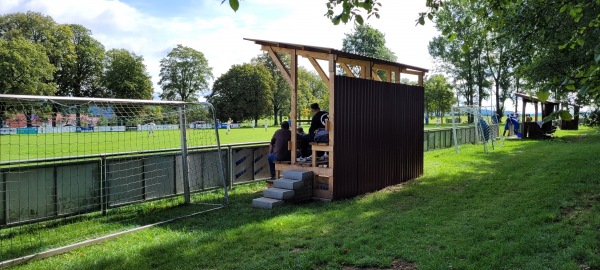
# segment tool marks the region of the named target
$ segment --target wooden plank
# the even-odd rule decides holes
[[[365,67],[365,79],[372,80],[373,78],[372,74],[373,72],[372,67],[372,63],[369,62]]]
[[[414,71],[405,69],[401,69],[401,72],[407,74],[415,75],[420,76],[418,75],[422,75],[425,73],[418,71]]]
[[[294,86],[294,82],[292,79],[290,72],[286,69],[279,56],[275,53],[271,47],[269,47],[268,52],[269,55],[273,61],[274,62],[284,78],[286,80],[292,89]]]
[[[325,73],[319,63],[312,57],[308,57],[308,59],[315,69],[323,81],[325,85],[328,85],[329,83],[329,78]]]
[[[308,51],[300,50],[296,50],[296,54],[303,57],[308,58],[310,57],[321,60],[327,60],[328,58],[328,54],[326,53],[321,53]],[[268,52],[268,48],[272,48],[272,50],[276,52],[281,53],[291,54],[292,49],[276,47],[271,47],[264,45],[263,45],[261,49]]]
[[[387,82],[391,83],[392,81],[392,74],[391,70],[384,70],[386,73],[386,82]]]
[[[326,175],[330,177],[329,191],[333,191],[333,178],[335,155],[334,151],[335,135],[335,123],[336,119],[335,112],[335,84],[336,68],[337,56],[333,54],[329,54],[329,66],[330,78],[331,78],[329,86],[329,144],[331,147],[331,151],[329,151],[329,168],[327,168],[331,170],[331,173]],[[332,192],[330,192],[329,198],[333,199]]]
[[[291,97],[291,104],[290,119],[298,119],[297,108],[298,81],[298,62],[297,64],[298,57],[295,50],[293,50],[290,55],[291,63],[290,68],[291,66],[291,72],[290,77],[292,82],[291,87],[292,92]],[[297,140],[292,140],[292,148],[295,151],[291,151],[291,161],[293,165],[296,161],[296,153],[295,149],[297,149]],[[295,122],[291,127],[291,134],[296,137],[297,125]]]
[[[418,76],[418,85],[422,87],[424,86],[424,73],[420,73]]]
[[[356,78],[357,77],[352,71],[346,63],[339,63],[340,65],[346,73],[347,74],[348,74],[347,76]]]
[[[313,152],[314,151],[323,151],[328,152],[333,150],[333,147],[330,145],[312,145]]]
[[[277,171],[293,170],[301,170],[303,169],[311,171],[315,174],[317,175],[330,176],[334,173],[333,172],[332,168],[316,167],[302,167],[301,165],[297,164],[275,164],[275,167]]]
[[[330,200],[333,199],[331,188],[331,186],[329,186],[329,188],[330,190],[317,189],[313,189],[313,197],[321,198],[322,199],[326,199]]]
[[[355,66],[365,66],[369,64],[371,62],[360,60],[351,59],[347,58],[340,57],[336,59],[337,64],[338,63],[344,63],[348,65]]]

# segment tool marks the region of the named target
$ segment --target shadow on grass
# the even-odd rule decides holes
[[[32,268],[57,267],[87,268],[184,269],[338,269],[346,266],[388,268],[398,259],[413,263],[420,268],[510,269],[600,268],[600,206],[600,179],[596,168],[600,168],[600,135],[588,134],[587,139],[566,143],[560,140],[506,142],[505,146],[489,154],[455,155],[451,149],[426,152],[425,175],[417,180],[352,199],[327,203],[316,202],[286,206],[269,212],[251,208],[251,201],[263,187],[256,184],[233,192],[230,206],[222,210],[168,224],[76,252],[27,265]],[[576,133],[561,137],[580,136]]]

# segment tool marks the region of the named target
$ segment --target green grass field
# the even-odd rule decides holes
[[[177,148],[181,146],[179,130],[172,130],[162,131],[158,130],[150,138],[147,131],[80,133],[42,134],[30,135],[6,135],[0,136],[0,162],[8,161],[62,157],[76,157],[108,153],[133,152]],[[266,132],[263,126],[255,129],[249,128],[232,129],[230,133],[226,136],[226,129],[219,129],[220,144],[230,144],[252,142],[268,142],[278,127],[269,127]],[[187,137],[189,146],[200,146],[215,145],[216,137],[213,131],[207,130],[188,129]],[[452,125],[428,125],[424,129],[445,128],[450,128]]]
[[[557,131],[558,138],[551,141],[506,141],[505,146],[487,155],[477,151],[456,155],[453,149],[425,152],[425,173],[421,178],[356,198],[328,203],[316,202],[289,205],[270,211],[251,208],[251,200],[259,196],[264,184],[237,186],[232,192],[230,205],[224,209],[135,233],[110,241],[25,265],[22,269],[327,269],[398,268],[404,265],[412,269],[600,269],[600,179],[597,172],[600,167],[600,134],[598,129],[583,128],[578,131]],[[76,236],[79,231],[71,230],[63,234]]]

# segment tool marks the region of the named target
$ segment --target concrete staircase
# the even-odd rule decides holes
[[[287,170],[283,172],[283,178],[273,181],[273,187],[265,189],[263,192],[263,197],[252,200],[252,206],[256,208],[271,209],[275,207],[280,206],[286,202],[297,202],[311,199],[312,195],[313,172],[305,170]]]

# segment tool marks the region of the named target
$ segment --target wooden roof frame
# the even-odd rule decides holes
[[[335,116],[334,112],[335,100],[334,94],[336,70],[338,65],[343,69],[348,76],[365,79],[383,81],[376,71],[381,70],[387,74],[386,83],[400,83],[402,74],[418,75],[418,85],[422,87],[424,82],[424,75],[430,70],[422,68],[375,58],[363,56],[329,48],[272,41],[244,38],[261,46],[262,50],[267,52],[292,90],[291,97],[290,119],[294,120],[290,128],[294,139],[296,133],[298,117],[297,106],[298,82],[298,55],[307,58],[329,90],[329,145],[324,147],[329,153],[329,168],[298,167],[296,163],[296,151],[291,151],[291,164],[285,168],[308,169],[319,175],[327,176],[329,180],[329,190],[313,190],[313,195],[320,198],[331,199],[333,190],[333,167],[335,155],[333,149],[335,142]],[[290,67],[289,70],[278,55],[282,53],[290,55]],[[317,60],[327,61],[328,69],[323,69]],[[291,139],[291,149],[297,149],[297,140]],[[360,67],[360,74],[353,74],[351,67]]]

